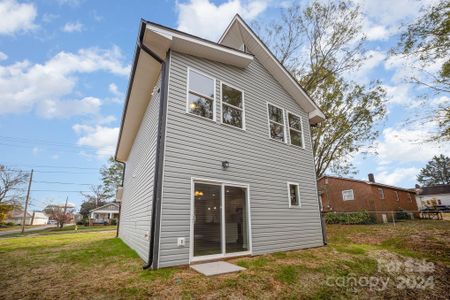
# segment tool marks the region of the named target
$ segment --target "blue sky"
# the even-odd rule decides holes
[[[216,41],[234,14],[239,13],[248,21],[277,18],[280,7],[290,6],[293,1],[247,0],[216,1],[200,0],[158,1],[109,1],[55,0],[30,1],[0,0],[0,163],[25,170],[36,169],[32,189],[32,209],[40,209],[49,203],[62,203],[68,195],[70,202],[80,205],[82,198],[79,192],[87,190],[89,184],[99,184],[98,168],[105,163],[107,157],[114,153],[130,68],[132,62],[140,17]],[[427,136],[433,125],[429,123],[404,125],[404,120],[439,103],[448,103],[449,97],[433,95],[424,106],[416,97],[427,92],[403,82],[403,78],[412,72],[410,66],[413,62],[397,57],[388,57],[387,52],[397,39],[400,25],[415,19],[419,14],[420,3],[434,2],[409,0],[383,1],[356,0],[364,12],[363,25],[368,38],[367,49],[370,57],[360,71],[347,75],[358,83],[380,78],[387,89],[389,97],[387,120],[379,126],[382,135],[374,145],[377,153],[364,158],[357,154],[353,159],[359,173],[354,177],[366,179],[366,173],[373,172],[377,181],[408,187],[414,186],[416,173],[435,153],[450,153],[449,144],[426,144],[419,141]],[[427,66],[432,70],[436,66]]]

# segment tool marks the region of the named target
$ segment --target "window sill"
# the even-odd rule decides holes
[[[185,116],[186,115],[196,118],[206,121],[213,122],[213,123],[217,123],[215,119],[211,119],[201,116],[188,112],[185,112]]]
[[[234,129],[242,132],[246,132],[246,129],[242,128],[241,128],[234,126],[221,122],[219,123],[220,122],[215,122],[217,123],[221,125],[221,126],[225,126],[225,127]]]
[[[287,145],[287,142],[282,141],[274,139],[270,137],[268,139],[271,141],[278,143]]]
[[[289,146],[299,149],[305,150],[305,147],[303,147],[289,143],[287,143]]]

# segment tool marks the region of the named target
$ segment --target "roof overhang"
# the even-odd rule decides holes
[[[282,65],[278,60],[271,52],[268,48],[242,19],[239,15],[236,15],[220,39],[219,43],[232,48],[240,49],[243,43],[247,48],[291,96],[294,100],[295,99],[302,109],[309,114],[309,121],[311,125],[313,125],[325,120],[325,116],[316,103],[314,102],[293,77]]]
[[[135,57],[130,77],[126,101],[122,117],[122,121],[116,150],[115,159],[121,162],[126,162],[130,152],[154,89],[159,77],[161,70],[161,64],[165,61],[168,50],[172,50],[182,53],[207,59],[241,68],[247,67],[253,59],[253,55],[206,40],[172,29],[147,21],[141,20],[140,32],[135,52]]]

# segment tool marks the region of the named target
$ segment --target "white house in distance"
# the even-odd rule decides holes
[[[241,18],[236,15],[218,42],[213,42],[150,22],[142,19],[126,100],[115,157],[117,161],[125,163],[125,169],[119,229],[119,237],[139,254],[146,263],[144,267],[157,268],[188,264],[199,261],[246,255],[255,255],[324,245],[311,140],[310,127],[322,121],[325,117],[318,107]]]
[[[98,224],[111,223],[111,220],[117,220],[119,216],[119,204],[115,203],[108,203],[108,204],[98,207],[90,211],[90,219],[91,219],[93,223]]]
[[[416,198],[419,209],[427,207],[438,206],[450,206],[450,184],[446,185],[439,185],[428,187],[415,188],[418,192]]]
[[[49,218],[45,214],[45,213],[37,211],[33,211],[35,212],[27,212],[25,220],[25,225],[44,225],[48,223]],[[10,214],[6,222],[12,222],[19,225],[23,223],[24,211],[20,209],[14,209]]]

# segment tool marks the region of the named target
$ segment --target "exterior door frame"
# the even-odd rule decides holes
[[[190,225],[189,248],[189,263],[194,262],[241,256],[252,255],[252,233],[251,220],[250,197],[250,186],[246,184],[222,180],[201,178],[191,177],[190,210]],[[221,185],[221,253],[217,254],[194,257],[194,227],[195,199],[194,195],[195,187],[195,183],[199,183],[217,185]],[[247,220],[248,234],[248,240],[249,250],[245,251],[229,253],[225,253],[225,245],[226,241],[225,228],[226,228],[225,221],[225,199],[224,190],[225,186],[241,187],[246,189]]]

